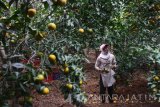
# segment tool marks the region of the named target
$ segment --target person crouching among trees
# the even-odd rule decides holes
[[[100,75],[100,83],[99,81],[100,89],[100,94],[102,103],[105,103],[106,97],[108,98],[109,99],[109,103],[113,103],[112,97],[113,93],[113,86],[115,82],[115,78],[114,77],[115,73],[114,70],[116,67],[116,61],[115,57],[109,50],[109,45],[107,44],[103,44],[100,46],[100,50],[101,52],[97,58],[95,65],[95,69],[101,72]],[[108,91],[108,95],[106,96],[106,89],[106,87]]]

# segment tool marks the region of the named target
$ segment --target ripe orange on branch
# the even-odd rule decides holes
[[[56,30],[56,24],[54,23],[49,23],[48,25],[48,29],[51,30]]]
[[[32,8],[30,8],[29,10],[28,8],[28,13],[26,14],[30,17],[33,17],[36,13],[36,9]]]
[[[90,29],[87,30],[91,33],[92,31],[93,33],[93,29],[90,28]]]
[[[56,4],[62,6],[66,5],[67,4],[67,0],[55,0]]]
[[[45,94],[49,94],[49,88],[45,87],[42,89],[42,93]]]
[[[71,90],[73,87],[73,85],[69,83],[65,85],[67,86],[66,87]]]
[[[51,61],[53,63],[57,62],[56,61],[56,56],[54,54],[50,54],[49,57],[49,61]]]
[[[39,94],[49,94],[49,88],[45,86],[38,86],[37,89],[36,89]]]
[[[155,75],[154,80],[159,81],[160,79],[157,75],[156,77]]]
[[[64,73],[69,73],[69,68],[67,67],[65,68],[64,69]]]
[[[81,33],[84,33],[84,29],[80,28],[78,31]]]
[[[40,74],[37,76],[37,79],[41,81],[44,80],[44,75]]]
[[[81,81],[80,79],[79,84],[82,85],[83,83],[82,79]]]
[[[37,81],[43,81],[44,79],[44,75],[40,74],[38,74],[35,78],[34,80]]]

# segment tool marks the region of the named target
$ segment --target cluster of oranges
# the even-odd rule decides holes
[[[66,62],[63,66],[62,70],[64,74],[67,74],[65,75],[69,74],[70,70],[70,68],[69,68],[67,63]],[[48,57],[50,62],[52,63],[56,63],[57,57],[56,59],[56,55],[52,54],[50,54],[49,57]],[[73,88],[73,84],[69,83],[68,82],[65,86],[68,88],[66,89],[72,90]],[[83,81],[81,79],[79,82],[79,85],[82,85],[83,83]]]
[[[81,33],[84,33],[84,29],[83,28],[79,28],[79,30],[77,30]],[[89,28],[88,31],[90,33],[94,32],[93,31],[93,29]]]
[[[27,14],[30,18],[31,17],[35,16],[36,12],[36,9],[32,8],[31,8],[29,9],[28,10]],[[58,5],[62,6],[66,5],[68,1],[66,0],[55,0],[55,4]]]
[[[35,16],[37,12],[35,8],[29,8],[27,12],[27,15],[30,17],[34,17]],[[38,41],[42,40],[42,39],[47,35],[42,32],[37,32],[35,36],[35,39]],[[67,0],[56,0],[54,1],[56,5],[58,5],[63,6],[67,4]],[[56,30],[57,26],[56,24],[52,22],[53,23],[49,23],[48,25],[48,29],[51,30]],[[79,28],[78,31],[80,33],[84,33],[84,29],[83,28]],[[88,32],[91,32],[89,33],[93,32],[93,29],[89,28],[91,29],[88,29]]]
[[[35,35],[35,39],[38,41],[42,40],[45,36],[46,34],[43,32],[38,31]],[[37,11],[35,8],[29,8],[27,12],[27,15],[30,17],[34,17],[36,15]],[[43,86],[41,86],[38,90],[38,92],[45,94],[48,94],[49,93],[49,89],[47,87]],[[42,82],[45,78],[43,74],[38,74],[34,79],[35,82]],[[68,1],[66,0],[56,0],[53,2],[57,5],[62,6],[66,5]],[[48,57],[48,58],[50,62],[55,64],[57,60],[57,59],[55,54],[50,54]],[[57,25],[54,23],[52,22],[47,25],[47,26],[49,30],[55,31],[57,29]],[[65,64],[63,67],[63,70],[64,74],[69,74],[70,70],[70,69],[66,63]],[[71,83],[67,83],[66,86],[67,88],[71,90],[72,88],[73,90],[73,85]],[[84,33],[84,29],[83,28],[79,28],[78,31],[80,33]],[[82,81],[81,79],[79,82],[79,83],[81,86],[83,82]],[[88,29],[89,32],[93,32],[93,30],[92,29]],[[39,56],[41,56],[40,54]]]
[[[42,94],[49,94],[49,88],[45,86],[40,86],[42,87],[37,88],[37,92],[41,93]],[[35,82],[41,82],[45,79],[44,74],[38,74],[34,79]]]

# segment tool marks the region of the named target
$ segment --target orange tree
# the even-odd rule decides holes
[[[134,68],[138,68],[144,66],[144,64],[151,68],[150,64],[151,65],[154,64],[159,58],[159,54],[158,56],[157,52],[159,45],[159,29],[160,31],[159,25],[159,21],[160,21],[159,17],[160,9],[160,5],[158,0],[127,0],[123,2],[123,1],[119,0],[119,2],[113,2],[113,3],[115,7],[111,14],[111,18],[108,22],[108,28],[106,34],[108,38],[106,39],[112,43],[113,45],[115,54],[117,55],[117,59],[119,64],[120,72],[118,73],[124,76],[122,77],[127,77],[128,79],[128,71],[132,71]],[[159,78],[159,73],[153,72],[150,78],[149,79],[149,87],[152,91],[155,96],[156,94],[156,100],[160,99],[159,98],[159,82],[158,84]]]
[[[87,36],[86,39],[88,38],[89,43],[88,43],[90,47],[98,48],[97,47],[101,44],[99,43],[103,43],[107,42],[110,43],[117,58],[118,64],[121,71],[120,72],[124,74],[133,69],[139,67],[144,63],[148,63],[149,58],[147,57],[150,53],[147,48],[147,46],[150,46],[156,48],[159,43],[158,44],[159,24],[159,4],[157,0],[128,0],[124,1],[122,0],[114,1],[110,0],[108,1],[102,0],[100,1],[96,0],[94,1],[90,1],[82,6],[84,8],[80,8],[81,16],[83,16],[82,22],[86,27],[93,28],[94,32],[90,35]],[[86,7],[88,9],[85,11]]]
[[[112,11],[110,16],[110,20],[107,22],[106,37],[106,41],[109,41],[113,46],[114,52],[116,55],[118,61],[119,67],[119,72],[123,77],[123,78],[127,77],[128,79],[128,71],[132,71],[134,68],[138,68],[144,66],[144,64],[150,68],[152,67],[150,65],[156,64],[154,63],[159,63],[159,55],[157,49],[158,51],[159,43],[159,30],[160,32],[159,23],[160,19],[159,15],[160,11],[160,5],[158,0],[126,0],[124,1],[120,0],[118,1],[113,1],[112,4],[114,7]],[[156,100],[159,100],[159,73],[155,72],[153,72],[151,76],[150,78],[149,76],[149,87],[152,91],[155,96]]]
[[[106,0],[97,1],[99,0],[90,1],[92,0],[88,0],[82,5],[78,4],[78,3],[72,7],[75,12],[75,16],[78,20],[79,18],[79,23],[77,22],[83,28],[88,31],[84,33],[85,37],[85,41],[81,39],[85,46],[83,47],[89,47],[94,48],[98,50],[99,45],[102,43],[106,43],[106,42],[110,43],[116,56],[120,70],[120,73],[125,74],[127,74],[127,71],[130,71],[135,68],[139,67],[144,63],[149,63],[148,60],[149,51],[147,50],[147,46],[156,47],[159,43],[158,44],[159,24],[159,5],[158,0],[127,0],[125,1],[121,0],[115,1],[111,0],[105,1]],[[78,35],[75,37],[77,38],[80,36]]]
[[[116,3],[116,1],[114,4],[117,8],[114,9],[111,16],[113,16],[109,23],[109,29],[113,32],[108,36],[110,41],[113,43],[114,47],[116,47],[115,53],[119,54],[117,55],[118,59],[121,63],[121,70],[124,72],[139,66],[144,63],[148,63],[148,54],[150,54],[146,47],[149,46],[154,47],[158,44],[159,44],[157,39],[159,29],[158,25],[159,21],[158,17],[159,9],[159,5],[157,0],[152,1],[148,0],[139,0],[141,1],[131,0],[133,1],[128,1]]]
[[[109,1],[104,0],[98,1],[100,0],[87,0],[89,1],[84,4],[83,4],[81,9],[80,6],[82,5],[77,4],[74,8],[77,18],[81,16],[80,21],[83,26],[90,31],[91,28],[92,33],[90,32],[86,33],[85,39],[86,41],[85,45],[92,48],[99,49],[97,48],[101,43],[105,43],[107,42],[111,44],[114,53],[115,53],[117,60],[119,68],[118,72],[116,72],[125,78],[128,79],[128,73],[129,73],[135,68],[139,68],[144,66],[144,65],[149,67],[150,68],[153,63],[149,56],[156,53],[150,51],[150,48],[154,50],[158,48],[159,46],[159,30],[160,32],[159,23],[160,19],[159,15],[160,11],[160,5],[158,0],[124,0],[126,1],[120,0],[115,1],[113,0],[107,0]],[[160,91],[156,91],[157,93]],[[157,83],[156,86],[158,86]]]
[[[79,22],[80,25],[85,27],[83,28],[89,31],[85,33],[85,40],[87,41],[83,41],[81,42],[85,42],[84,45],[98,50],[98,48],[101,43],[105,43],[107,42],[111,44],[113,51],[115,54],[118,62],[119,68],[120,71],[118,73],[124,75],[122,76],[128,75],[128,72],[133,70],[134,68],[138,68],[142,66],[144,65],[142,64],[149,64],[150,62],[149,56],[150,52],[147,47],[150,46],[156,49],[159,43],[157,37],[158,39],[159,29],[159,4],[158,0],[124,0],[126,1],[121,0],[115,1],[111,0],[105,1],[106,0],[97,1],[99,0],[95,0],[93,1],[89,0],[82,5],[77,4],[73,6],[73,10],[75,11],[76,17],[76,19],[80,17]]]
[[[109,1],[104,0],[98,1],[100,0],[70,0],[68,4],[63,0],[63,3],[59,2],[62,0],[58,0],[56,2],[49,0],[44,0],[43,5],[39,2],[34,3],[34,1],[26,2],[25,4],[20,2],[14,5],[10,8],[11,12],[7,12],[7,7],[4,5],[11,5],[15,0],[11,0],[10,3],[2,2],[0,6],[4,8],[0,10],[2,14],[1,19],[5,26],[3,29],[3,34],[1,35],[6,35],[7,39],[11,43],[15,43],[15,40],[11,40],[17,37],[26,39],[17,39],[23,41],[19,42],[26,45],[20,45],[28,50],[27,51],[26,57],[32,58],[37,55],[41,55],[41,65],[38,71],[44,70],[45,71],[53,65],[51,64],[58,66],[60,70],[64,71],[70,75],[67,74],[64,80],[66,84],[62,85],[62,90],[67,97],[69,93],[75,93],[77,94],[70,94],[75,102],[75,98],[82,98],[78,96],[76,97],[74,95],[82,95],[77,93],[77,91],[80,93],[79,86],[73,83],[78,83],[79,80],[84,79],[80,77],[84,74],[80,71],[82,65],[81,61],[83,60],[82,49],[87,47],[96,48],[102,43],[109,42],[113,48],[114,52],[116,55],[120,71],[118,73],[122,74],[123,76],[127,75],[127,71],[130,71],[134,68],[144,63],[149,63],[148,57],[150,53],[148,50],[148,46],[151,46],[152,48],[156,48],[158,41],[157,37],[159,29],[158,24],[159,26],[159,5],[158,0],[117,0],[119,1],[107,0]],[[2,41],[4,46],[11,46],[8,43],[4,41],[6,39],[2,36]],[[78,79],[71,77],[75,75],[81,75]],[[49,62],[48,56],[56,60]],[[69,63],[66,70],[65,63]],[[9,36],[10,33],[18,36]],[[19,7],[15,12],[15,6]],[[30,7],[35,8],[28,11]],[[71,70],[77,72],[68,72]],[[17,46],[16,50],[21,47]],[[5,19],[6,18],[2,16],[9,16]],[[25,53],[24,49],[22,53]],[[12,48],[14,53],[14,48]],[[60,7],[64,5],[64,7]],[[69,87],[70,91],[67,87]]]
[[[160,86],[159,88],[160,84],[160,76],[159,69],[160,59],[159,61],[160,58],[159,49],[154,49],[150,47],[148,47],[148,50],[152,52],[151,53],[149,57],[151,61],[152,61],[154,65],[152,69],[151,70],[150,76],[147,78],[148,82],[148,87],[149,89],[152,94],[153,96],[154,94],[154,100],[158,100],[156,101],[160,102]]]
[[[18,99],[23,100],[23,105],[32,105],[32,90],[36,89],[37,92],[41,94],[49,94],[49,89],[43,81],[46,76],[50,73],[54,72],[52,68],[55,67],[63,74],[62,81],[61,89],[65,99],[70,97],[72,103],[78,106],[85,102],[86,102],[86,98],[85,93],[81,90],[81,86],[84,80],[83,65],[83,60],[84,58],[82,50],[82,44],[78,41],[82,40],[79,38],[85,38],[83,34],[84,30],[78,25],[74,26],[73,19],[75,22],[79,20],[74,18],[74,14],[69,8],[76,3],[72,1],[70,5],[67,0],[47,1],[37,1],[32,0],[20,1],[12,0],[8,2],[4,1],[0,2],[2,10],[1,11],[1,21],[0,19],[1,27],[1,54],[3,61],[3,68],[1,71],[1,95],[0,99],[1,105],[7,105],[6,100],[13,100],[12,106],[17,106]],[[74,37],[78,35],[80,37]]]

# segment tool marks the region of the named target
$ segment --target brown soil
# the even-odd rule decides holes
[[[87,78],[86,79],[85,83],[83,85],[83,90],[87,93],[88,99],[87,103],[83,106],[86,107],[122,107],[120,106],[127,107],[160,107],[160,104],[155,102],[152,98],[150,99],[147,88],[147,82],[146,77],[147,73],[143,71],[140,71],[140,70],[132,74],[133,79],[125,80],[122,78],[117,79],[117,81],[115,89],[115,94],[117,95],[117,99],[115,103],[113,104],[107,104],[109,103],[102,104],[100,103],[99,94],[99,72],[98,72],[92,68],[94,68],[94,64],[87,64],[85,69],[86,69],[85,73]],[[40,95],[35,92],[34,95],[34,107],[72,107],[74,106],[66,102],[63,98],[63,96],[58,88],[60,81],[56,80],[52,82],[50,88],[51,90],[49,95]],[[128,84],[126,86],[126,80]]]

